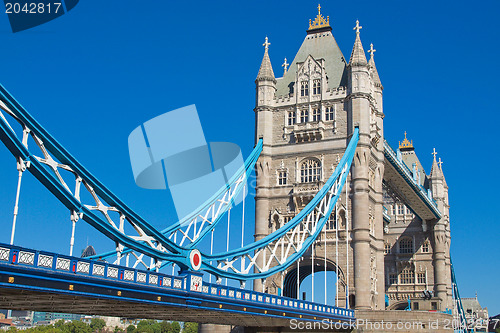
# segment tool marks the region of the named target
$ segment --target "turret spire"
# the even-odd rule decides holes
[[[374,58],[374,54],[376,51],[373,47],[373,43],[371,43],[370,46],[370,50],[367,51],[370,53],[370,59],[368,63],[370,68],[371,75],[374,83],[376,87],[382,87],[381,81],[377,70],[375,64]]]
[[[257,78],[258,81],[265,80],[269,80],[275,82],[276,82],[270,59],[268,53],[269,45],[271,45],[268,40],[268,39],[267,35],[263,44],[265,48],[265,50],[262,62],[258,73]]]
[[[360,38],[360,31],[363,27],[359,25],[359,20],[356,20],[356,26],[352,29],[356,31],[356,37],[349,64],[350,66],[361,65],[367,65],[367,61],[363,47]]]
[[[438,163],[436,157],[437,153],[434,147],[432,152],[433,158],[433,163],[431,169],[430,176],[432,179],[441,178],[442,178],[443,175],[441,169],[438,165]]]

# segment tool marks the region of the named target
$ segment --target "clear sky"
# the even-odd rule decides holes
[[[254,145],[254,82],[263,54],[264,37],[269,36],[271,59],[276,76],[281,76],[283,59],[292,60],[304,38],[309,19],[316,16],[317,1],[174,1],[133,0],[111,1],[85,0],[60,18],[30,30],[12,34],[6,14],[0,13],[0,81],[32,114],[36,119],[91,171],[121,198],[159,228],[176,219],[168,192],[151,192],[135,187],[128,155],[127,136],[141,123],[170,110],[196,103],[207,141],[227,141],[239,144],[246,157]],[[395,148],[406,130],[426,171],[430,172],[434,146],[444,163],[443,168],[450,191],[452,238],[452,255],[462,296],[473,297],[477,291],[480,303],[494,315],[500,313],[499,219],[497,213],[499,181],[498,127],[500,119],[498,96],[500,72],[497,59],[500,55],[498,18],[500,7],[499,1],[322,1],[322,14],[329,15],[334,35],[345,57],[349,58],[355,35],[352,29],[357,18],[363,27],[361,37],[365,50],[374,42],[376,64],[384,87],[385,137]],[[16,244],[33,248],[68,253],[71,228],[69,213],[29,174],[23,181]],[[17,175],[15,161],[5,147],[0,147],[0,242],[9,242]],[[76,254],[89,242],[101,253],[112,245],[83,223],[78,223]],[[253,219],[253,200],[248,200],[247,222]],[[247,235],[253,235],[249,225]]]

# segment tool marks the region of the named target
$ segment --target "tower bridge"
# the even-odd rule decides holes
[[[304,40],[290,65],[285,58],[283,77],[276,77],[271,63],[270,42],[266,36],[262,61],[256,80],[256,133],[254,150],[228,183],[192,213],[163,230],[158,230],[115,195],[54,139],[4,87],[0,85],[0,139],[16,159],[19,177],[10,244],[0,244],[0,308],[134,316],[142,318],[187,320],[208,324],[240,325],[251,331],[287,331],[291,319],[312,323],[328,322],[349,323],[357,319],[397,323],[400,319],[445,322],[455,316],[460,324],[464,319],[450,257],[450,231],[448,189],[443,171],[435,153],[430,173],[426,173],[417,156],[412,142],[406,136],[395,151],[384,138],[383,86],[375,64],[373,44],[367,60],[361,40],[361,24],[356,22],[354,44],[349,60],[344,57],[333,35],[328,17],[323,17],[318,6],[318,15],[310,23]],[[27,170],[69,210],[73,227],[70,256],[14,246],[15,228],[22,178]],[[255,200],[255,241],[237,247],[229,250],[230,209],[237,195],[245,190],[246,180],[254,170],[257,178]],[[115,250],[85,259],[72,256],[75,222],[83,219],[113,242]],[[322,285],[313,277],[320,271],[336,272],[335,283],[324,281],[324,299],[314,299],[314,288]],[[227,251],[213,253],[213,235],[216,228],[227,228]],[[312,301],[300,300],[300,284],[312,275]],[[222,286],[222,278],[238,281],[240,287]],[[164,266],[179,268],[179,274],[166,275]],[[327,288],[335,288],[335,300],[327,301]],[[437,331],[430,327],[418,327],[418,332]],[[245,281],[253,281],[253,291],[246,288]],[[210,251],[201,246],[202,242],[210,243]]]

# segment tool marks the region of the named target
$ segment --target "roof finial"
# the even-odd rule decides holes
[[[284,76],[287,72],[287,69],[289,65],[287,62],[287,60],[285,57],[284,62],[282,65],[283,68],[284,66]]]
[[[356,20],[356,26],[352,29],[355,30],[356,30],[356,34],[359,34],[361,29],[362,29],[362,26],[359,25],[359,20]]]
[[[434,147],[433,150],[432,154],[434,158],[435,161],[436,159],[436,157],[437,153]]]
[[[405,136],[404,140],[399,142],[399,149],[403,149],[401,150],[408,149],[406,150],[413,149],[413,147],[414,149],[412,139],[410,142],[407,138],[407,133],[406,131],[404,132]]]
[[[370,46],[370,50],[367,51],[371,54],[371,59],[375,58],[374,57],[374,53],[377,51],[373,48],[373,43],[371,43]]]
[[[268,42],[268,38],[266,35],[265,39],[265,43],[262,45],[265,47],[265,51],[268,51],[269,44],[270,45],[272,44]]]
[[[438,163],[440,169],[442,169],[442,165],[443,163],[440,157]]]
[[[318,29],[316,28],[330,27],[329,22],[329,16],[327,16],[326,20],[321,14],[321,7],[319,3],[318,6],[318,14],[314,21],[312,23],[310,18],[309,23],[309,30]]]

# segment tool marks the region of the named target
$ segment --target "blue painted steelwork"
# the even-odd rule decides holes
[[[0,138],[15,157],[21,159],[30,164],[28,170],[53,194],[71,211],[81,215],[85,221],[112,240],[127,247],[127,251],[132,249],[158,260],[173,262],[185,269],[190,268],[189,251],[211,231],[224,215],[230,205],[222,209],[216,220],[202,231],[199,238],[189,246],[183,247],[179,246],[169,239],[166,234],[174,231],[184,225],[191,218],[200,214],[200,209],[204,209],[220,198],[221,194],[228,190],[228,187],[244,174],[248,176],[253,169],[262,149],[262,140],[259,141],[254,150],[246,162],[231,179],[227,186],[223,187],[211,198],[190,215],[161,232],[156,229],[123,202],[100,182],[88,171],[45,130],[20,104],[4,87],[0,84],[0,99],[8,108],[9,114],[15,118],[25,128],[42,141],[45,148],[62,163],[70,167],[73,172],[90,186],[101,199],[111,206],[117,208],[132,224],[141,228],[144,233],[151,237],[163,247],[164,251],[149,246],[144,242],[134,240],[112,226],[104,219],[84,205],[37,159],[16,135],[8,123],[0,116]],[[113,251],[101,256],[108,256],[117,252]],[[236,195],[241,191],[241,187],[236,189]]]
[[[466,317],[465,312],[463,308],[456,278],[454,270],[453,264],[450,257],[451,271],[452,289],[453,295],[453,299],[455,303],[454,305],[458,314],[459,327],[458,331],[456,328],[456,331],[465,333],[469,333],[470,331],[468,326]]]
[[[43,149],[49,152],[61,163],[84,182],[85,186],[103,201],[116,211],[135,228],[139,228],[142,234],[152,237],[154,242],[138,241],[127,235],[115,225],[99,216],[86,205],[81,204],[78,194],[73,195],[65,183],[52,174],[16,135],[4,117],[0,117],[0,138],[15,157],[29,164],[28,170],[74,214],[81,217],[99,231],[120,245],[147,255],[157,260],[177,263],[183,270],[191,268],[189,253],[216,225],[223,215],[221,214],[203,230],[197,239],[191,239],[192,244],[183,247],[170,240],[166,235],[178,229],[199,213],[199,210],[170,227],[160,232],[146,221],[120,200],[91,174],[44,129],[14,98],[4,87],[0,85],[0,99],[6,106],[5,112],[16,119],[33,137],[38,145],[43,145]],[[358,129],[355,130],[345,154],[331,177],[308,205],[293,219],[282,228],[261,240],[234,251],[213,255],[202,255],[201,269],[216,275],[242,280],[263,278],[284,270],[300,257],[318,236],[333,208],[340,194],[353,158],[358,138]],[[323,199],[328,195],[328,210],[324,211],[316,227],[299,247],[299,249],[284,262],[264,272],[259,273],[241,272],[240,274],[229,272],[211,264],[210,262],[236,256],[245,256],[285,236],[288,231],[302,223],[320,204],[324,205]],[[239,174],[249,176],[262,149],[262,141],[260,140],[244,167],[240,167]],[[222,188],[199,209],[204,209],[212,202],[216,201],[227,188]],[[238,178],[238,174],[232,177],[233,182]],[[312,224],[310,220],[303,224]],[[101,205],[96,198],[96,205]],[[54,172],[57,167],[52,166]]]
[[[211,205],[216,201],[221,198],[231,185],[227,185],[222,188],[203,204],[190,214],[179,221],[161,231],[162,234],[166,236],[182,227],[198,216],[202,212],[206,210]],[[231,178],[227,183],[230,184],[234,184],[244,173],[247,180],[253,170],[263,148],[263,140],[260,139],[252,152],[246,160],[244,164]],[[194,248],[210,231],[214,229],[227,212],[231,204],[229,204],[222,208],[218,217],[212,221],[212,224],[206,228],[204,228],[199,237],[184,248],[188,249]],[[116,251],[111,251],[104,253],[89,257],[91,259],[96,259],[100,258],[105,259],[116,255]],[[235,197],[241,192],[243,187],[239,186],[236,190]],[[124,254],[131,252],[131,249],[125,248],[121,253]],[[231,203],[234,201],[232,198]]]
[[[386,140],[384,140],[384,156],[404,179],[407,183],[422,200],[425,204],[432,212],[436,219],[440,219],[442,215],[437,206],[436,202],[429,196],[429,192],[415,180],[415,178],[410,170],[402,160],[403,159],[398,158],[399,155],[395,153],[391,146],[390,146]]]
[[[265,278],[286,269],[302,256],[312,243],[316,240],[324,225],[328,219],[340,195],[346,179],[354,156],[359,137],[359,130],[357,127],[353,133],[348,146],[341,160],[333,173],[311,201],[294,218],[279,229],[258,241],[252,243],[238,249],[227,252],[211,255],[203,255],[202,266],[204,270],[218,276],[236,279],[250,279]],[[320,203],[320,202],[331,190],[334,194],[328,203],[328,207],[323,215],[320,219],[315,231],[308,236],[300,249],[286,259],[285,263],[280,263],[272,268],[264,272],[257,273],[247,272],[244,274],[227,271],[211,265],[210,261],[235,261],[237,257],[249,257],[256,252],[285,237],[287,233],[293,229],[298,227],[303,221]]]
[[[318,318],[336,321],[347,321],[355,319],[353,310],[346,309],[237,288],[207,283],[203,281],[198,285],[191,284],[193,277],[202,275],[196,273],[173,276],[156,272],[139,270],[84,258],[73,257],[42,251],[38,251],[0,243],[0,275],[14,278],[8,282],[0,282],[0,288],[19,288],[46,292],[79,295],[83,297],[97,297],[118,300],[131,300],[126,298],[124,291],[144,293],[144,302],[174,306],[191,307],[199,310],[204,309],[217,310],[223,312],[236,312],[273,317],[278,317],[277,313],[286,313],[287,315],[278,315],[282,318],[302,318],[302,320],[312,320]],[[55,287],[49,288],[36,281],[65,282],[63,290]],[[159,301],[155,300],[158,296],[162,297],[189,300],[185,305],[177,302]],[[18,277],[30,280],[30,284],[15,285]],[[86,293],[81,292],[86,288],[95,288]],[[68,291],[68,283],[72,285]],[[141,301],[134,297],[133,301]],[[225,305],[232,306],[229,310]],[[210,304],[218,306],[210,307]]]

